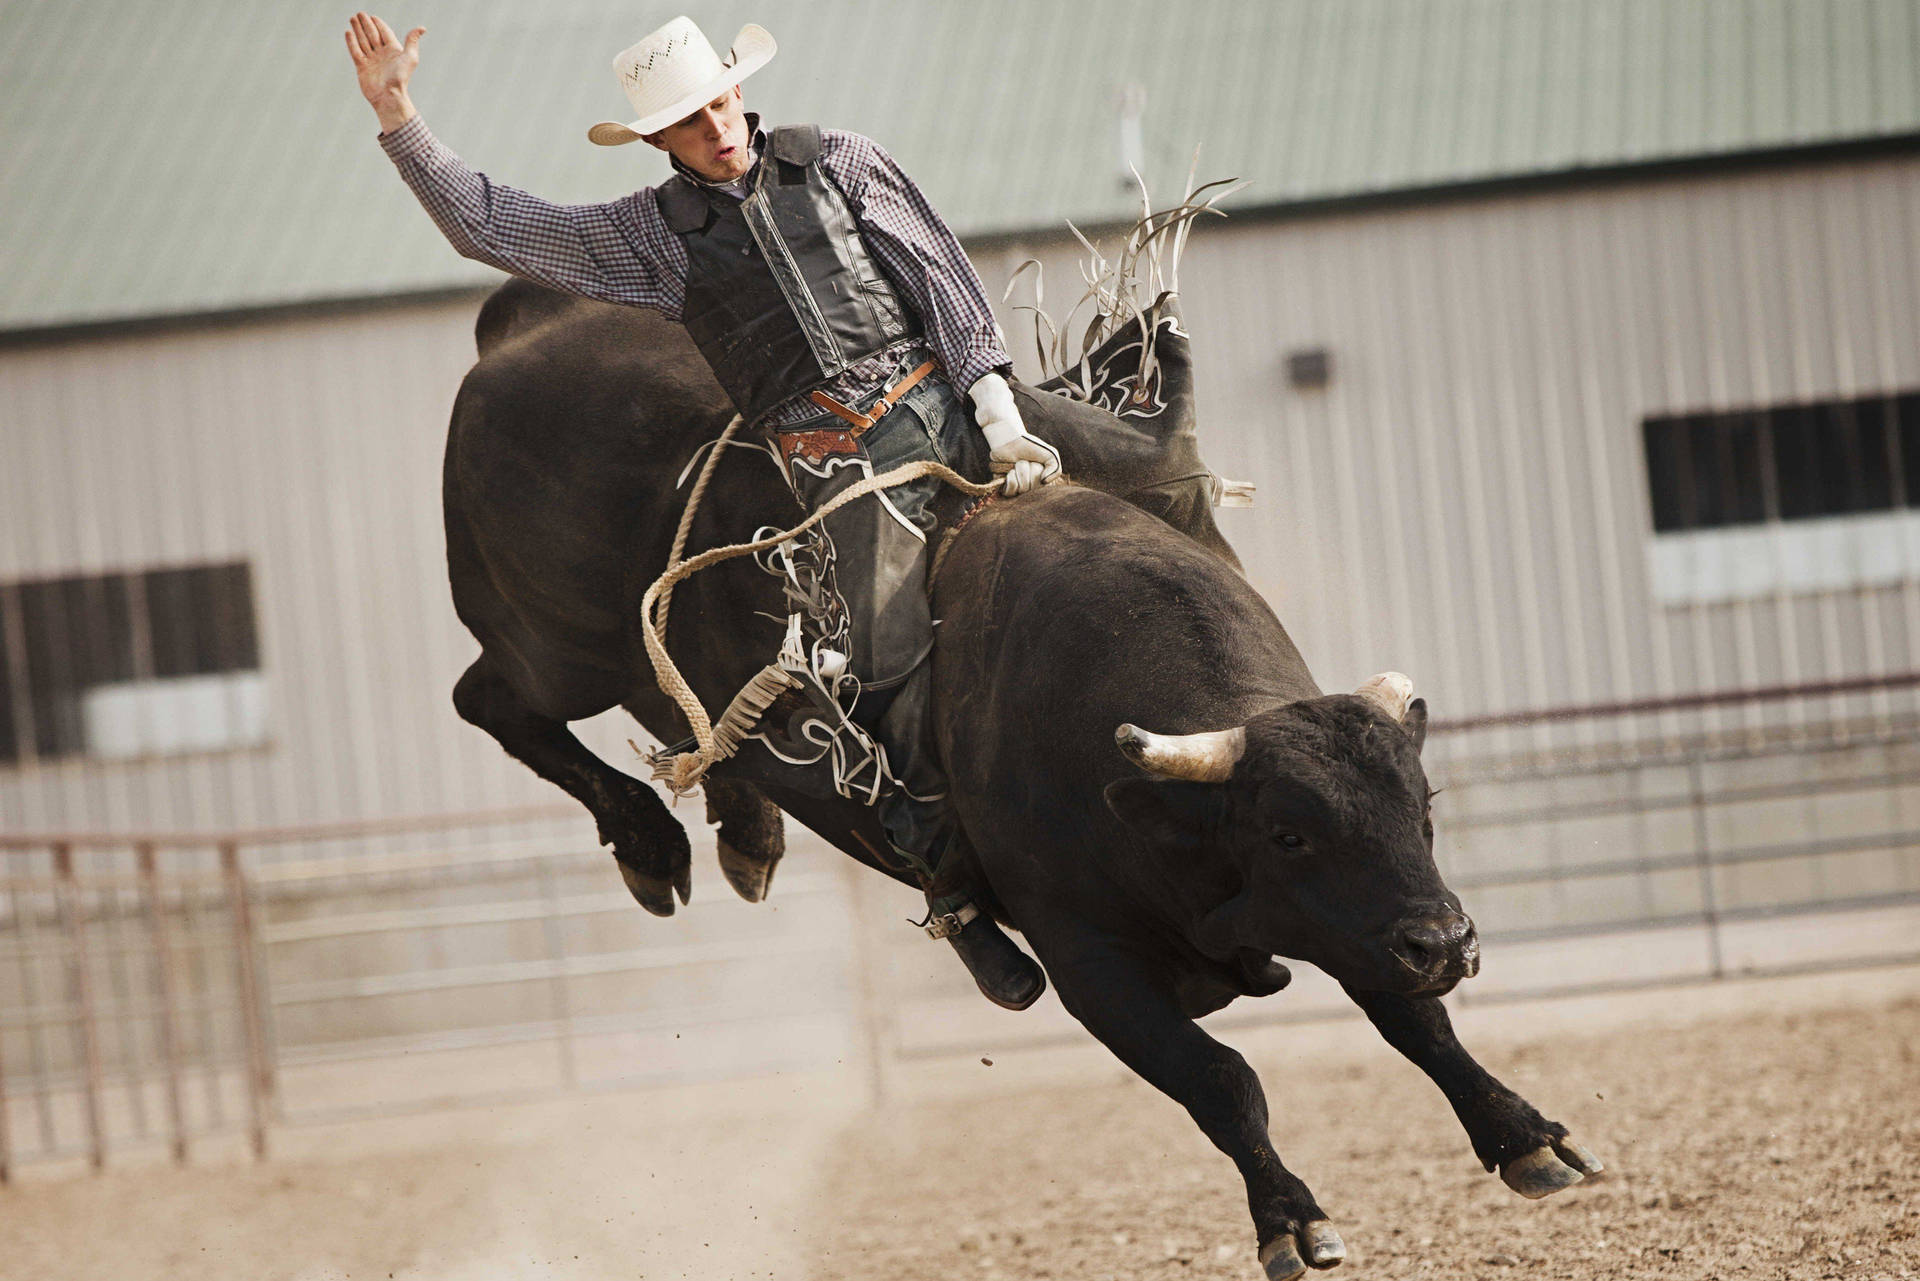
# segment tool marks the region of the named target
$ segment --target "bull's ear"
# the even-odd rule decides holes
[[[1211,823],[1220,789],[1216,785],[1145,778],[1127,778],[1108,784],[1103,793],[1109,809],[1127,826],[1151,844],[1160,847],[1183,848],[1201,844]]]
[[[1423,698],[1414,698],[1401,721],[1403,727],[1412,737],[1417,750],[1423,749],[1428,727],[1428,717],[1427,706]]]

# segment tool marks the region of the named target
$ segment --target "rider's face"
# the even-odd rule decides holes
[[[645,138],[652,145],[671,154],[683,164],[709,181],[728,182],[741,177],[751,165],[751,153],[740,88],[736,84],[690,115]]]

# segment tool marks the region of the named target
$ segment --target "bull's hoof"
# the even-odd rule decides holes
[[[1298,1236],[1309,1266],[1316,1269],[1327,1269],[1336,1266],[1346,1258],[1346,1251],[1344,1243],[1331,1223],[1325,1219],[1308,1223]]]
[[[674,883],[666,879],[647,876],[623,862],[616,860],[622,878],[634,899],[651,914],[662,917],[671,917],[675,913]]]
[[[1604,1168],[1597,1158],[1585,1147],[1569,1139],[1557,1139],[1547,1146],[1543,1146],[1506,1163],[1500,1170],[1500,1177],[1512,1190],[1529,1199],[1540,1199],[1578,1183],[1588,1176],[1600,1174]]]
[[[785,850],[782,814],[753,785],[707,776],[703,781],[707,820],[717,826],[716,840],[718,861],[727,882],[743,900],[754,904],[767,898],[775,870]]]
[[[648,783],[620,775],[616,784],[599,786],[597,801],[588,805],[595,817],[599,842],[611,847],[629,892],[647,911],[660,917],[674,913],[674,893],[683,904],[689,901],[691,888],[691,844],[683,826],[667,811]]]
[[[1339,1265],[1346,1257],[1345,1245],[1330,1222],[1323,1219],[1308,1223],[1296,1233],[1285,1234],[1260,1248],[1259,1257],[1267,1281],[1290,1281],[1304,1275],[1308,1268],[1327,1269]]]
[[[767,897],[777,860],[758,859],[743,854],[725,841],[719,841],[717,847],[718,862],[726,880],[742,899],[750,903],[759,903]]]
[[[1305,1275],[1307,1268],[1297,1247],[1293,1236],[1289,1233],[1260,1248],[1259,1257],[1267,1281],[1292,1281]]]

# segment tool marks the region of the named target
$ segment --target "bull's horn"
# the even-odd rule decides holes
[[[1354,694],[1372,702],[1396,721],[1404,721],[1413,693],[1413,683],[1409,677],[1401,673],[1389,671],[1372,677],[1357,688]]]
[[[1182,735],[1160,735],[1123,723],[1116,731],[1116,744],[1128,758],[1149,771],[1170,778],[1199,782],[1224,782],[1231,776],[1234,765],[1245,751],[1246,737],[1244,727]]]

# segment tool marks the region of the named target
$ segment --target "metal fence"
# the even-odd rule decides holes
[[[1637,756],[1563,764],[1547,775],[1530,766],[1456,775],[1446,823],[1448,880],[1481,921],[1494,971],[1458,994],[1463,1002],[1589,992],[1864,964],[1920,961],[1920,723],[1840,723],[1773,733],[1696,738]]]
[[[757,909],[733,900],[714,874],[676,920],[659,923],[637,910],[576,810],[543,809],[226,834],[0,836],[0,1180],[24,1161],[86,1161],[99,1168],[112,1150],[165,1145],[182,1161],[193,1147],[244,1140],[264,1156],[270,1128],[532,1096],[818,1065],[849,1041],[846,898],[838,865],[802,852],[779,875],[780,903]]]
[[[14,1160],[85,1154],[96,1167],[104,1162],[111,1134],[165,1140],[183,1161],[193,1136],[242,1126],[262,1152],[272,1082],[250,901],[236,844],[217,841],[210,850],[180,851],[144,838],[107,852],[87,838],[56,838],[41,846],[8,848],[0,933],[0,1177],[9,1173]]]
[[[263,1155],[274,1127],[600,1088],[864,1064],[878,1089],[913,1060],[1085,1040],[1055,1000],[1016,1016],[983,1004],[951,957],[899,923],[913,897],[811,841],[797,841],[766,905],[735,901],[696,842],[696,899],[671,922],[646,917],[619,886],[582,813],[561,807],[369,824],[218,834],[0,836],[0,1179],[25,1162],[105,1162],[112,1151],[165,1146],[180,1161],[201,1146],[244,1142]],[[1484,749],[1516,719],[1435,726],[1441,864],[1486,938],[1486,971],[1449,999],[1472,1003],[1920,959],[1920,724],[1887,715],[1782,718],[1770,727],[1745,714],[1758,703],[1869,697],[1874,690],[1818,687],[1539,714],[1563,718],[1659,717],[1665,733],[1628,742],[1600,733],[1582,754],[1502,755]],[[1230,1027],[1351,1012],[1333,984],[1305,970],[1282,998],[1232,1007],[1212,1021]]]

